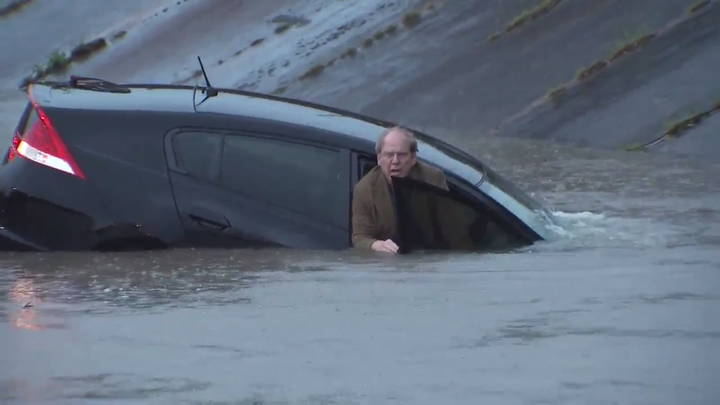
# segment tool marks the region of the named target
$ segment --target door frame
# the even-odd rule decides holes
[[[270,123],[267,125],[252,125],[259,128],[230,129],[221,127],[201,126],[184,126],[173,128],[164,135],[164,146],[168,170],[187,176],[187,172],[178,165],[173,145],[173,139],[177,134],[185,132],[197,132],[213,134],[219,134],[223,136],[223,146],[219,159],[221,159],[226,136],[237,136],[258,139],[274,140],[287,143],[313,147],[336,152],[340,155],[340,165],[341,187],[340,192],[343,197],[341,201],[343,211],[349,213],[351,209],[351,194],[353,183],[351,151],[350,149],[313,141],[294,136],[299,132],[313,131],[318,132],[324,132],[315,128],[301,127],[289,127],[285,125],[276,128]],[[302,217],[306,220],[327,226],[335,227],[347,233],[346,246],[352,247],[351,239],[352,235],[350,223],[331,223],[325,222],[296,211],[288,207],[268,203],[261,201],[269,206],[286,211],[295,215]],[[206,183],[210,186],[222,188],[227,192],[239,195],[259,201],[256,197],[222,187],[217,178],[215,183]],[[346,181],[341,181],[343,176]]]

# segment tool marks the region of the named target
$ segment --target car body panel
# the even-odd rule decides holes
[[[284,246],[293,248],[332,249],[350,247],[350,203],[353,187],[362,175],[360,161],[375,163],[375,142],[380,132],[394,124],[314,103],[225,88],[195,109],[192,103],[204,97],[202,90],[187,86],[130,84],[127,94],[34,84],[28,90],[30,102],[42,107],[86,176],[85,181],[20,157],[4,163],[0,171],[0,247],[21,245],[30,250],[91,249],[117,239],[148,239],[163,247],[245,247]],[[419,160],[445,171],[452,193],[460,193],[465,204],[475,203],[494,215],[497,223],[530,243],[551,237],[547,223],[552,214],[534,199],[466,153],[427,134],[418,132]],[[304,162],[292,152],[264,158],[251,154],[234,160],[219,158],[218,163],[230,168],[207,166],[211,177],[201,179],[188,173],[176,159],[172,139],[176,134],[199,130],[223,136],[219,154],[226,150],[228,139],[260,139],[337,151],[337,161],[328,175],[338,194],[327,194],[336,202],[316,201],[317,207],[296,208],[277,199],[285,191],[290,202],[302,200],[304,182],[295,172],[316,161],[306,156]],[[29,232],[17,224],[33,223],[32,218],[9,220],[8,200],[24,195],[80,216],[84,219],[47,219],[57,227],[52,237],[36,235],[41,227]],[[244,186],[223,183],[237,173],[233,165],[256,159],[263,168],[250,179],[237,178]],[[257,195],[248,195],[242,187],[253,187],[276,199],[273,204]],[[18,123],[17,131],[22,132],[31,104]],[[333,211],[332,219],[312,217]],[[239,170],[250,173],[249,166]]]

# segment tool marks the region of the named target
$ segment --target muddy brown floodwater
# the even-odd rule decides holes
[[[0,262],[0,404],[494,404],[720,404],[720,360],[720,165],[713,162],[655,154],[575,147],[548,141],[477,134],[471,121],[471,93],[482,94],[483,83],[455,76],[422,88],[421,75],[437,81],[441,72],[461,71],[463,50],[452,48],[452,39],[467,38],[477,23],[479,44],[535,1],[489,1],[481,13],[458,15],[474,6],[466,2],[427,9],[429,1],[272,1],[188,0],[147,21],[140,7],[117,18],[107,17],[96,1],[81,12],[106,17],[105,26],[120,27],[129,19],[137,22],[122,40],[70,71],[120,80],[194,81],[194,57],[202,54],[214,84],[270,91],[283,87],[286,94],[369,111],[375,109],[446,139],[479,157],[551,207],[559,220],[558,239],[504,254],[386,256],[353,252],[188,250],[117,254],[2,254]],[[15,111],[25,101],[15,87],[24,67],[3,60],[0,122],[6,128],[14,125]],[[57,34],[57,41],[73,46],[84,22],[72,19],[72,11],[37,0],[12,18],[32,19],[31,8],[76,22],[67,37]],[[568,13],[579,3],[563,1],[549,14],[501,36],[493,44],[500,46],[557,11]],[[681,1],[664,1],[648,15],[649,25],[685,10]],[[359,47],[311,79],[297,80],[303,73],[342,54],[355,45]],[[415,38],[401,22],[409,10],[421,10],[423,18]],[[493,108],[477,120],[477,126],[488,126],[508,104],[493,106],[486,97],[477,102]],[[364,48],[366,37],[395,24],[398,30]],[[617,20],[633,23],[642,12],[639,0]],[[433,114],[408,113],[411,100],[434,107]],[[463,105],[453,124],[452,94],[460,87],[465,93],[456,100]],[[527,93],[503,101],[521,106],[534,95]],[[696,142],[713,134],[698,127]],[[483,77],[479,64],[466,77]],[[18,24],[14,36],[32,30]]]

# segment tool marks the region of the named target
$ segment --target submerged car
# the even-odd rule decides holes
[[[304,249],[345,249],[351,247],[351,203],[353,187],[377,162],[374,147],[378,134],[394,124],[313,103],[245,91],[192,86],[149,84],[117,84],[100,79],[71,76],[68,82],[39,82],[28,86],[28,104],[21,117],[0,170],[0,251],[127,250],[174,248],[245,248],[282,247]],[[405,179],[396,183],[400,196],[421,192],[443,202],[436,215],[458,215],[463,221],[450,232],[470,233],[478,249],[532,244],[550,236],[546,223],[551,214],[541,204],[476,159],[449,144],[417,131],[419,146],[418,159],[446,172],[449,192]],[[472,231],[482,217],[483,229]],[[398,198],[401,213],[407,199]],[[399,226],[409,220],[404,214]]]

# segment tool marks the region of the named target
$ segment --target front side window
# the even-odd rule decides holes
[[[401,248],[406,251],[415,250],[441,250],[474,251],[501,250],[525,245],[524,238],[496,220],[496,216],[484,206],[468,201],[461,196],[417,180],[407,179],[394,179],[393,183],[399,213],[398,224],[401,237]]]
[[[230,135],[226,137],[223,153],[221,175],[221,183],[224,187],[252,198],[305,215],[319,221],[331,224],[343,224],[347,222],[347,215],[343,201],[346,197],[348,179],[341,178],[342,155],[336,151],[303,144],[272,139],[247,136]]]

